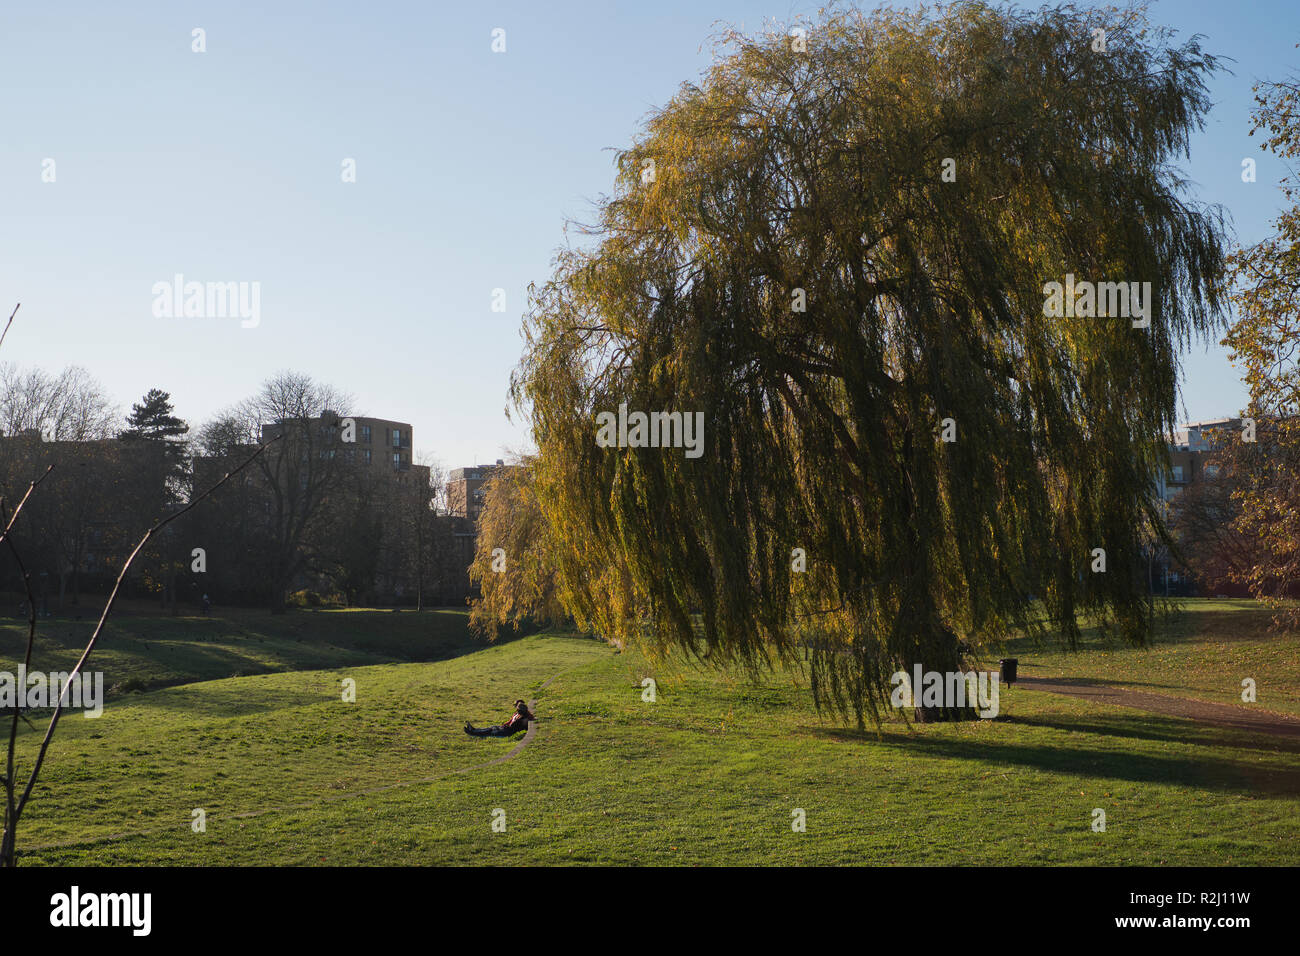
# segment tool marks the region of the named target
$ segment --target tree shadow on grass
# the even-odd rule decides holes
[[[1000,715],[997,719],[999,723],[1124,738],[1278,753],[1300,754],[1300,739],[1276,735],[1243,732],[1232,728],[1208,727],[1185,720],[1164,718],[1149,714],[1136,722],[1129,718],[1094,717],[1077,721],[1029,716]]]
[[[145,694],[128,696],[106,703],[106,708],[120,704],[132,704],[146,707],[150,710],[169,712],[192,718],[237,718],[303,708],[307,705],[338,702],[340,695],[321,681],[314,685],[292,686],[257,686],[245,682],[215,686],[207,682],[151,691]],[[255,674],[249,677],[275,676],[279,675]]]
[[[872,731],[809,727],[801,729],[814,737],[856,743],[905,755],[955,759],[1020,767],[1057,774],[1142,783],[1157,783],[1252,796],[1300,799],[1300,767],[1266,768],[1211,756],[1190,757],[1140,753],[1082,746],[1062,746],[1058,743],[1028,743],[990,739],[986,736],[961,738],[926,733],[877,735]],[[1117,734],[1103,725],[1096,732],[1120,737],[1137,738],[1139,734]],[[1084,730],[1087,725],[1061,723],[1059,730]],[[1235,744],[1221,740],[1220,745],[1228,748]],[[1013,722],[1022,726],[1031,722],[1022,719]],[[998,723],[1013,724],[1000,717]]]

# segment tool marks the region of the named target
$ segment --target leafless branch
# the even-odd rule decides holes
[[[21,303],[17,303],[5,326],[3,333],[0,333],[0,345],[2,345],[9,329],[17,312],[20,307]]]
[[[280,440],[281,434],[262,444],[237,467],[227,473],[209,489],[191,500],[187,505],[155,523],[143,536],[122,567],[99,620],[77,664],[68,675],[48,725],[34,764],[21,797],[14,803],[11,792],[17,788],[12,767],[14,742],[11,736],[9,760],[11,768],[6,777],[6,789],[11,809],[7,808],[6,828],[0,850],[0,866],[13,866],[15,862],[17,824],[31,796],[63,709],[65,695],[72,682],[77,679],[99,640],[123,582],[136,558],[152,537],[168,524],[185,514],[211,495],[231,478],[253,463],[269,446]],[[23,500],[24,504],[36,483],[34,481]],[[3,534],[8,537],[12,521]],[[34,616],[31,630],[34,637]],[[29,636],[29,659],[31,645]]]

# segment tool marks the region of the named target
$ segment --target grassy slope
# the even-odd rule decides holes
[[[482,646],[467,633],[464,610],[404,611],[296,611],[274,616],[264,611],[239,610],[223,611],[221,616],[166,617],[138,604],[122,608],[110,620],[90,664],[103,672],[109,695],[193,682],[266,673],[368,663],[439,660],[467,653]],[[74,665],[94,628],[95,619],[53,618],[39,621],[32,668],[45,672],[67,670]],[[12,670],[20,660],[27,637],[27,624],[11,618],[0,625],[0,667]]]
[[[24,823],[24,846],[131,831],[129,839],[27,853],[32,863],[426,864],[431,863],[1047,863],[1230,864],[1299,862],[1300,747],[1293,741],[1252,736],[1015,688],[1003,696],[1003,720],[960,726],[886,727],[879,738],[820,721],[791,675],[778,675],[759,688],[727,675],[649,663],[578,638],[537,636],[442,663],[342,668],[215,681],[125,698],[96,721],[73,717],[62,725],[48,776]],[[461,720],[497,717],[517,695],[538,696],[543,719],[536,742],[512,761],[423,784],[412,781],[468,767],[508,752],[511,741],[467,739],[459,730]],[[1186,643],[1187,673],[1200,673],[1199,645],[1213,662],[1215,646]],[[343,704],[336,690],[343,675],[358,680],[358,703]],[[639,680],[650,673],[660,681],[658,702],[643,703]],[[1295,638],[1278,644],[1250,666],[1295,654]],[[191,833],[190,810],[202,806],[208,811],[208,833]],[[240,820],[232,814],[299,803],[311,805]],[[1108,812],[1107,833],[1093,833],[1089,826],[1095,806]],[[794,808],[807,811],[807,833],[790,831]],[[506,810],[506,833],[490,828],[494,808]],[[405,784],[378,794],[358,791],[386,784]]]
[[[1242,706],[1242,678],[1255,679],[1258,708],[1300,715],[1300,641],[1270,633],[1271,615],[1249,600],[1192,600],[1174,621],[1157,629],[1157,639],[1149,649],[1135,649],[1104,644],[1095,630],[1085,631],[1081,653],[1070,653],[1055,647],[1035,647],[1025,640],[1014,642],[1005,654],[1018,657],[1021,674],[1033,677],[1056,677],[1113,682],[1132,689]]]
[[[491,648],[453,662],[340,668],[219,680],[129,696],[95,720],[72,714],[61,725],[31,811],[23,820],[23,841],[34,844],[168,826],[178,818],[188,823],[192,808],[203,807],[212,817],[308,802],[456,770],[507,752],[511,741],[470,739],[459,730],[467,716],[479,722],[502,718],[514,697],[585,657],[575,655],[575,645],[589,657],[595,642],[556,638]],[[341,679],[356,680],[356,703],[342,701]],[[24,734],[21,764],[28,763],[37,741],[33,732]]]

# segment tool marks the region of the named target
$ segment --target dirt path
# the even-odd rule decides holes
[[[1105,705],[1130,708],[1170,716],[1181,717],[1225,728],[1290,737],[1300,738],[1300,718],[1265,710],[1143,692],[1101,682],[1074,680],[1021,677],[1016,682],[1015,687],[1070,696]]]

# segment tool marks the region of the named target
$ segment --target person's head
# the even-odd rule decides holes
[[[516,701],[516,712],[520,714],[528,714],[528,709],[524,700],[521,699]]]

